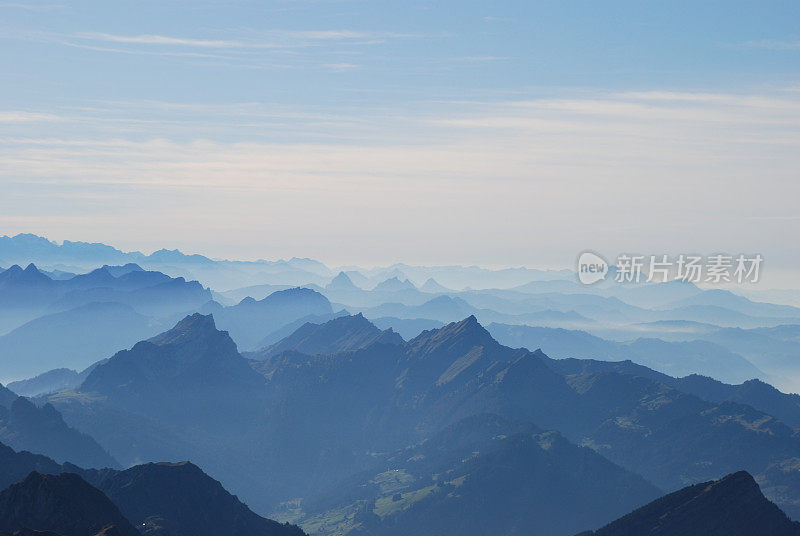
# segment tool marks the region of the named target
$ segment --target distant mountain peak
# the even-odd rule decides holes
[[[341,316],[321,324],[306,323],[291,334],[273,345],[255,354],[255,359],[265,359],[289,351],[295,351],[310,355],[330,354],[361,349],[376,343],[399,346],[405,343],[402,337],[390,329],[382,331],[373,324],[360,313],[353,315]]]
[[[344,272],[340,271],[338,275],[331,280],[325,287],[328,290],[339,291],[360,290],[352,281],[350,277]]]
[[[377,285],[373,290],[375,291],[396,292],[407,290],[416,290],[416,286],[407,279],[401,280],[396,276],[394,276],[385,280]]]
[[[451,290],[445,287],[440,284],[433,278],[429,278],[420,288],[421,291],[428,293],[434,293],[451,292]]]
[[[118,265],[114,266],[106,264],[101,267],[108,272],[113,276],[117,278],[126,274],[133,272],[143,272],[145,271],[139,264],[131,262],[123,265]]]
[[[42,272],[31,262],[24,270],[16,263],[0,274],[0,282],[11,282],[15,284],[19,283],[24,285],[40,283],[51,283],[52,281],[47,275]]]
[[[310,288],[299,286],[277,291],[260,300],[262,302],[279,300],[285,298],[310,297],[323,296],[318,292]]]

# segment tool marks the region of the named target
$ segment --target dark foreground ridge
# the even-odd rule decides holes
[[[36,531],[49,531],[60,536],[85,536],[98,535],[139,536],[138,532],[129,521],[124,518],[117,507],[99,490],[90,485],[77,475],[73,474],[45,475],[38,472],[32,472],[23,480],[0,493],[0,534],[14,534],[24,529],[32,529]]]
[[[800,523],[792,521],[775,505],[764,497],[752,476],[743,470],[729,475],[719,480],[693,485],[667,495],[648,504],[596,531],[585,532],[577,536],[751,536],[758,535],[781,536],[800,536]]]

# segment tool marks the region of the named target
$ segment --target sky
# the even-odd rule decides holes
[[[422,1],[384,2],[370,0],[196,1],[42,1],[0,1],[0,234],[35,233],[57,240],[103,241],[128,250],[150,251],[164,247],[234,259],[313,257],[332,264],[457,263],[496,266],[565,267],[587,248],[605,254],[762,253],[765,273],[782,274],[780,285],[798,281],[800,207],[800,3],[795,1]]]

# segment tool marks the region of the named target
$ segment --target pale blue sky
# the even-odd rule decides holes
[[[665,253],[761,250],[777,268],[792,270],[800,258],[792,239],[800,230],[798,175],[800,160],[800,3],[793,1],[552,2],[378,1],[0,1],[0,209],[0,234],[33,231],[57,239],[102,240],[140,251],[167,246],[236,258],[312,256],[331,262],[469,262],[491,265],[567,266],[578,251]]]

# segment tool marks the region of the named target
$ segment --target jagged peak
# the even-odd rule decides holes
[[[419,288],[423,291],[431,293],[442,292],[449,292],[450,290],[442,285],[432,277],[427,279],[423,285]]]
[[[157,345],[178,344],[191,340],[194,340],[205,336],[227,333],[217,330],[215,322],[212,314],[205,315],[200,313],[195,313],[185,317],[176,324],[173,328],[154,337],[147,341]]]
[[[352,280],[344,271],[340,271],[337,276],[336,276],[326,285],[326,289],[358,289],[358,287],[354,284]]]
[[[470,347],[479,346],[500,346],[486,329],[480,324],[473,314],[466,318],[458,322],[453,322],[438,329],[425,331],[407,343],[413,347],[423,347],[432,346],[436,347],[449,346],[466,346]]]
[[[30,263],[24,270],[20,265],[16,264],[13,265],[1,273],[4,279],[12,279],[24,281],[51,281],[51,279],[44,273],[39,270],[34,263]]]
[[[433,298],[425,302],[425,304],[451,304],[468,305],[468,303],[461,298],[455,297],[448,295],[442,295]]]
[[[374,290],[380,291],[381,290],[395,290],[416,289],[416,287],[410,280],[406,279],[401,280],[398,276],[394,276],[383,281],[376,286]]]

